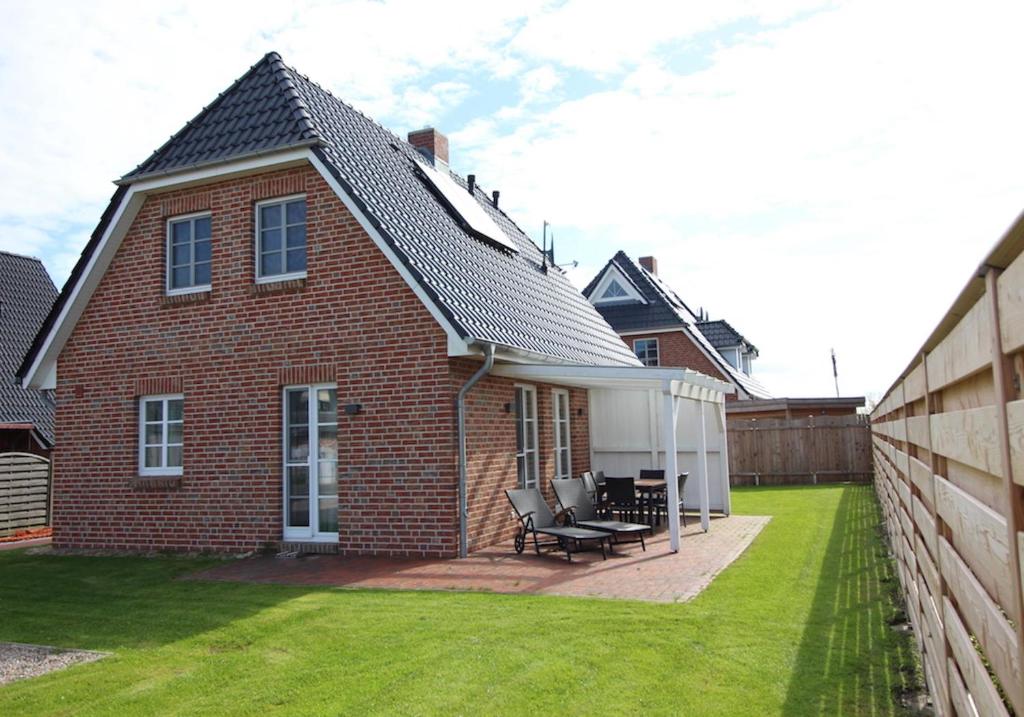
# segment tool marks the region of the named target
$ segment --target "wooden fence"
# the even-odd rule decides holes
[[[873,473],[871,457],[871,438],[868,417],[861,415],[821,416],[796,419],[728,419],[727,429],[730,482],[732,486],[869,481]]]
[[[12,534],[20,530],[48,525],[50,514],[50,462],[45,458],[35,455],[23,453],[1,453],[0,458],[0,537]]]
[[[1024,366],[1024,214],[991,253],[923,347],[871,415],[877,489],[906,602],[932,695],[939,715],[1006,715],[1009,707],[1024,716],[1024,614],[1020,559],[1024,540],[1024,406],[1020,387]]]

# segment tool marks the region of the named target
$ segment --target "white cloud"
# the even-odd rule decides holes
[[[832,392],[828,348],[836,347],[844,393],[881,392],[905,365],[984,253],[1020,208],[1024,181],[1015,169],[1024,151],[1024,96],[1015,91],[1023,54],[1015,33],[1024,19],[1020,4],[971,4],[791,1],[769,3],[529,3],[317,2],[285,4],[261,0],[161,6],[125,2],[8,4],[0,31],[0,167],[0,247],[42,255],[60,284],[113,189],[108,181],[129,170],[269,49],[279,49],[290,64],[399,133],[448,117],[465,117],[463,126],[448,127],[456,167],[477,172],[489,189],[502,188],[503,205],[528,229],[553,220],[559,240],[559,261],[581,260],[573,276],[582,286],[616,249],[659,256],[662,273],[689,302],[729,320],[762,350],[757,367],[770,388],[792,395]],[[495,110],[494,86],[516,88]]]

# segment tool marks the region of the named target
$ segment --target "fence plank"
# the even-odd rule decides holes
[[[935,391],[975,373],[991,364],[992,323],[987,304],[980,301],[974,304],[940,343],[928,354],[926,362],[929,390]]]
[[[987,406],[981,408],[977,408],[932,415],[930,419],[930,434],[932,450],[938,454],[992,474],[1003,477],[997,429],[997,415],[995,406]]]
[[[1003,608],[1009,610],[1013,604],[1013,587],[1009,578],[1009,554],[1005,519],[980,502],[945,479],[936,478],[936,507],[942,518],[952,530],[954,544],[980,581]]]
[[[943,613],[946,632],[951,649],[968,690],[980,714],[996,716],[1009,716],[1000,697],[972,643],[969,635],[948,598],[943,599]]]
[[[1024,713],[1024,689],[1021,678],[1020,666],[1017,658],[1018,648],[1016,635],[999,606],[995,603],[964,561],[959,557],[951,544],[944,538],[940,538],[940,555],[941,569],[966,626],[979,642],[992,669],[1017,712]]]
[[[49,461],[42,457],[30,454],[16,453],[2,453],[0,457],[0,535],[8,535],[20,529],[45,526],[48,522],[49,496]]]

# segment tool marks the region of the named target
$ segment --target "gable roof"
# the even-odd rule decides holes
[[[617,332],[630,332],[679,328],[683,331],[737,388],[741,393],[753,398],[770,398],[771,394],[760,382],[729,364],[716,348],[698,328],[697,315],[690,309],[676,292],[658,277],[645,269],[620,250],[591,281],[583,291],[583,295],[589,298],[607,271],[613,267],[627,276],[644,296],[648,303],[626,303],[600,304],[596,308]]]
[[[725,320],[707,320],[697,322],[697,327],[708,339],[711,344],[717,349],[738,346],[745,346],[757,355],[758,349]]]
[[[42,391],[22,388],[16,381],[15,375],[21,360],[47,315],[57,295],[57,290],[39,259],[0,251],[0,424],[30,424],[49,445],[53,444],[54,405],[51,397]]]
[[[440,313],[448,326],[468,343],[489,342],[558,362],[597,365],[640,365],[638,360],[591,304],[584,299],[561,270],[549,266],[545,269],[540,248],[502,211],[495,207],[479,185],[472,196],[483,210],[507,234],[517,251],[503,250],[473,237],[422,180],[424,159],[415,148],[284,64],[277,52],[265,56],[137,168],[126,174],[48,319],[18,372],[23,377],[29,372],[92,257],[115,211],[127,201],[124,191],[145,180],[301,148],[315,165],[321,165],[340,189],[342,197],[382,240],[408,277]],[[463,178],[451,172],[451,178],[466,190]]]

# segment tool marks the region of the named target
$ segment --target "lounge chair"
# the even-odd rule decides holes
[[[601,519],[594,505],[587,494],[583,481],[574,479],[562,479],[550,481],[563,512],[570,513],[575,526],[608,532],[617,539],[622,535],[634,535],[638,537],[645,552],[644,532],[649,531],[653,534],[651,526],[643,524]]]
[[[541,554],[541,547],[556,546],[566,552],[567,559],[571,562],[571,555],[574,549],[579,552],[581,542],[588,540],[598,541],[603,556],[606,560],[605,541],[611,550],[610,536],[608,532],[567,525],[559,525],[557,521],[566,511],[562,511],[557,515],[553,513],[537,488],[520,489],[506,490],[506,494],[520,523],[514,544],[517,553],[523,552],[527,535],[532,535],[536,553]],[[556,540],[543,542],[538,539],[538,535],[550,536]]]

